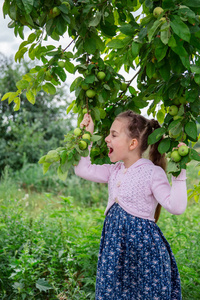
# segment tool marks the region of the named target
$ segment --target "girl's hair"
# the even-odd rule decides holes
[[[122,118],[127,120],[128,121],[128,125],[127,127],[128,131],[128,135],[132,138],[136,138],[138,140],[140,147],[141,155],[146,151],[149,145],[148,142],[148,137],[155,129],[160,128],[160,126],[157,120],[153,119],[149,120],[150,119],[147,119],[141,115],[137,114],[130,110],[129,110],[119,114],[116,118],[116,119],[120,119]],[[156,143],[150,146],[149,154],[149,158],[154,164],[159,166],[165,170],[166,172],[166,161],[165,154],[161,154],[158,150],[158,148],[159,142],[156,142]],[[155,215],[154,214],[155,222],[157,222],[160,215],[161,207],[159,203],[156,208]]]

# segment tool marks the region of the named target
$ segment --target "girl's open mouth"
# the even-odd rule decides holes
[[[109,151],[108,156],[110,156],[112,154],[113,150],[113,148],[109,147]]]

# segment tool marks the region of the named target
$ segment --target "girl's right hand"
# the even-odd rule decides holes
[[[86,131],[89,131],[92,135],[94,131],[94,123],[90,114],[86,113],[84,116],[84,117],[81,123],[80,122],[80,127],[83,128],[85,126]]]

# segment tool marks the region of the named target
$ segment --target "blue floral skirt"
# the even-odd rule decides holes
[[[125,211],[116,202],[110,209],[105,219],[102,233],[97,270],[96,289],[96,300],[140,300],[178,300],[182,299],[181,294],[181,290],[180,277],[174,256],[168,243],[158,226],[152,221],[133,216]]]

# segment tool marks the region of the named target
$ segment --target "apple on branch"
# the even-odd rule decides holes
[[[181,155],[179,153],[177,149],[176,149],[172,151],[171,156],[171,160],[175,162],[179,162],[181,159]]]
[[[158,18],[163,12],[164,10],[160,7],[156,7],[153,11],[153,13],[154,17]]]
[[[86,141],[82,140],[79,142],[79,146],[80,150],[85,150],[87,148],[87,144]]]
[[[105,78],[106,74],[104,72],[100,71],[99,73],[98,71],[97,77],[99,80],[103,80]]]
[[[176,105],[173,105],[168,108],[168,113],[172,116],[178,115],[177,114],[179,109],[178,108]]]
[[[93,98],[96,94],[96,92],[94,90],[90,89],[86,91],[86,96],[89,98]]]
[[[81,129],[79,128],[75,128],[74,131],[74,135],[76,136],[80,136],[81,134]]]
[[[179,143],[178,148],[178,152],[180,156],[186,156],[188,154],[189,150],[188,146],[184,143]]]

